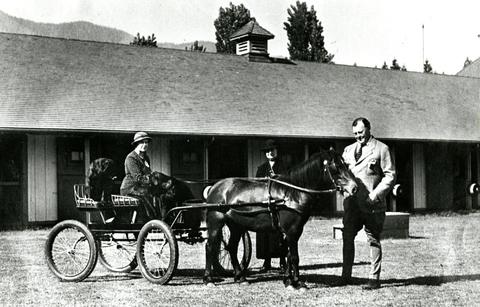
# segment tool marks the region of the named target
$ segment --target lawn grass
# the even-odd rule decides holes
[[[90,277],[79,283],[59,282],[48,269],[44,260],[43,245],[49,230],[0,231],[0,305],[114,305],[225,306],[249,305],[254,306],[356,305],[369,306],[373,305],[442,306],[472,306],[480,304],[480,212],[471,214],[429,215],[412,216],[410,220],[410,239],[387,239],[383,241],[384,257],[382,272],[382,288],[376,291],[363,291],[360,286],[366,282],[369,269],[368,245],[364,242],[356,242],[356,256],[353,271],[355,285],[340,287],[334,285],[341,273],[341,257],[342,241],[332,239],[332,225],[339,223],[339,219],[316,219],[308,222],[299,244],[300,256],[300,273],[309,288],[307,292],[289,291],[284,288],[281,276],[275,273],[260,274],[258,270],[262,263],[253,255],[251,265],[250,286],[243,286],[233,283],[233,278],[225,278],[214,287],[205,287],[202,282],[204,263],[204,244],[188,245],[179,242],[180,257],[178,270],[170,283],[162,286],[152,284],[143,279],[137,269],[130,274],[117,274],[108,272],[98,264]]]

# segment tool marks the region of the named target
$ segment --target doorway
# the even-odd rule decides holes
[[[85,183],[85,174],[84,139],[80,137],[59,137],[57,140],[57,170],[58,204],[58,220],[73,219],[80,220],[84,220],[85,214],[76,209],[74,198],[73,188],[74,184],[81,184]]]
[[[247,144],[246,140],[238,139],[230,139],[216,138],[208,145],[208,175],[209,179],[220,179],[230,177],[248,177],[248,169],[247,165],[248,161],[247,154]]]

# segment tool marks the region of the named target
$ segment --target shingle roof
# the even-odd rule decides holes
[[[263,37],[267,39],[271,39],[274,38],[274,35],[262,27],[257,23],[255,19],[253,19],[250,21],[241,28],[235,32],[230,36],[230,40],[235,40],[240,38],[244,36],[248,36],[250,35]]]
[[[479,101],[480,79],[303,62],[291,65],[250,62],[241,56],[191,52],[179,50],[140,47],[0,33],[0,130],[91,131],[126,131],[145,130],[153,133],[174,134],[310,137],[351,137],[350,123],[356,116],[365,116],[371,120],[373,134],[379,138],[398,139],[480,141],[480,106]]]

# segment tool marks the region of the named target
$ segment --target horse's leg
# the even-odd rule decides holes
[[[288,245],[287,264],[287,268],[284,274],[284,283],[285,287],[297,289],[298,288],[304,288],[304,286],[299,280],[300,275],[299,274],[299,261],[298,246],[298,242],[300,235],[296,231],[288,233],[287,234],[285,239]]]
[[[221,212],[213,211],[209,211],[207,214],[207,230],[208,236],[206,246],[206,262],[205,271],[203,279],[204,283],[208,285],[213,284],[212,273],[212,267],[214,259],[218,258],[218,253],[220,249],[220,242],[219,240],[223,225],[223,215]]]
[[[290,276],[291,284],[296,289],[299,285],[299,264],[298,245],[298,241],[296,240],[291,240],[293,241],[289,244],[290,256],[290,263],[291,271],[289,272]]]
[[[291,279],[292,273],[292,262],[291,251],[292,249],[290,245],[290,241],[287,236],[286,238],[285,236],[285,240],[288,248],[286,258],[286,267],[283,273],[284,277],[283,280],[285,287],[293,286],[292,285],[292,277]]]
[[[241,268],[238,259],[237,255],[239,242],[243,233],[242,230],[236,227],[229,227],[230,231],[230,236],[228,244],[227,249],[229,253],[231,261],[234,271],[234,281],[241,283],[247,283],[246,278],[246,268]]]

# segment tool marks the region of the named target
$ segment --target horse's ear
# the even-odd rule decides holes
[[[329,152],[334,153],[335,151],[334,147],[332,146],[330,146],[329,151]]]

